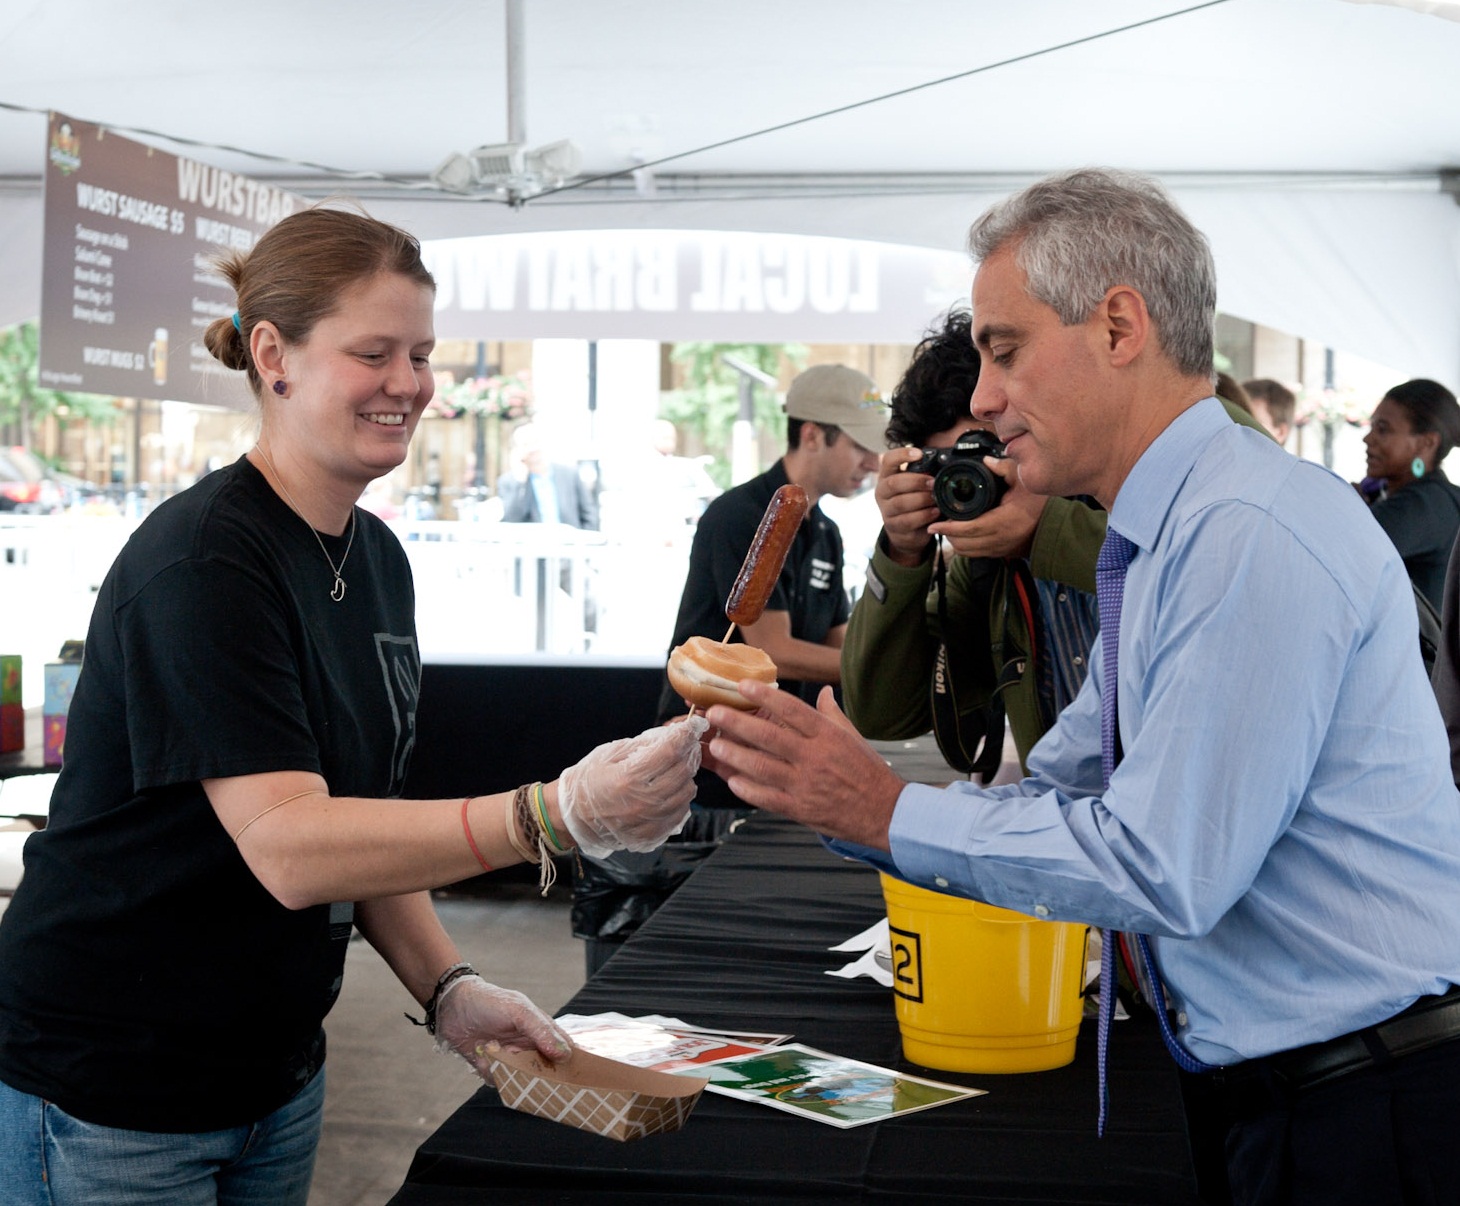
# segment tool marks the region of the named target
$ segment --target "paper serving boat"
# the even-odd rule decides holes
[[[489,1070],[503,1103],[511,1108],[621,1141],[677,1130],[683,1126],[708,1081],[641,1068],[575,1048],[568,1058],[553,1065],[536,1052],[508,1052],[492,1044],[486,1051]]]

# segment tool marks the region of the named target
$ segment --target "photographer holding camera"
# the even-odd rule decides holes
[[[970,401],[980,370],[967,310],[953,310],[925,335],[890,400],[891,413],[874,496],[884,519],[863,591],[850,617],[842,653],[844,709],[861,734],[875,740],[907,740],[932,730],[945,758],[954,769],[990,780],[1001,762],[1006,716],[1021,761],[1078,691],[1086,673],[1088,648],[1097,630],[1094,565],[1106,531],[1106,513],[1090,501],[1037,496],[1020,484],[997,439],[970,415]],[[1256,427],[1252,417],[1222,401],[1233,421]]]
[[[1095,558],[1104,535],[1104,514],[1082,503],[1033,495],[1019,484],[996,439],[970,416],[969,403],[980,369],[967,311],[955,310],[925,336],[891,398],[891,416],[874,494],[884,521],[863,591],[850,617],[842,657],[844,708],[860,732],[872,739],[909,739],[933,730],[945,759],[956,769],[991,779],[1001,762],[1006,711],[1021,759],[1083,682],[1087,649],[1098,627],[1093,591]],[[1030,559],[1037,552],[1040,563],[1037,580]],[[944,537],[955,555],[945,560]]]

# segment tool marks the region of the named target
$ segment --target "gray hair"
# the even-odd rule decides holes
[[[1052,176],[995,205],[977,219],[969,231],[969,250],[981,262],[1007,244],[1014,243],[1015,261],[1025,274],[1030,296],[1052,308],[1066,326],[1086,321],[1112,286],[1128,285],[1144,298],[1160,346],[1184,375],[1213,378],[1216,295],[1215,269],[1207,239],[1187,219],[1160,185],[1145,175],[1090,167]]]

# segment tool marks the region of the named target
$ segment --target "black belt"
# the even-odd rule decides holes
[[[1326,1041],[1247,1061],[1218,1070],[1212,1078],[1237,1107],[1288,1100],[1300,1093],[1326,1085],[1361,1070],[1442,1044],[1460,1036],[1460,987],[1454,986],[1444,995],[1422,997],[1390,1020]]]

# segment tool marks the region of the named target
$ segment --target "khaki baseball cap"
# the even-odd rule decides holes
[[[816,365],[801,373],[791,382],[783,408],[788,417],[837,426],[863,448],[879,451],[884,447],[888,409],[875,382],[862,372],[841,364]]]

